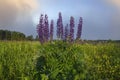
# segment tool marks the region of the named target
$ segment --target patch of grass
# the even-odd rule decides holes
[[[108,80],[116,80],[120,79],[120,48],[119,43],[108,43],[102,44],[100,43],[95,45],[86,43],[82,44],[75,43],[71,44],[64,42],[60,41],[56,41],[49,43],[49,42],[42,45],[39,44],[39,42],[17,42],[13,41],[15,42],[0,42],[0,80]]]

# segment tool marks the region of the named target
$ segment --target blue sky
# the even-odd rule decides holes
[[[74,16],[75,18],[76,24],[75,24],[77,29],[77,23],[79,19],[80,16],[84,17],[83,18],[83,25],[82,38],[85,39],[120,39],[120,24],[116,22],[114,22],[114,18],[116,20],[115,18],[118,18],[118,20],[120,19],[120,15],[117,15],[120,13],[119,11],[119,7],[117,1],[113,3],[112,1],[110,2],[103,0],[39,0],[39,2],[41,5],[39,7],[38,14],[36,15],[39,15],[39,13],[48,14],[50,20],[51,19],[53,18],[56,22],[56,20],[58,16],[58,12],[62,12],[63,18],[64,23],[69,23],[69,20],[70,16]],[[119,25],[114,25],[117,23]],[[38,22],[37,20],[34,22]],[[77,30],[76,28],[75,31]],[[35,19],[37,19],[36,17]]]
[[[0,19],[2,19],[0,23],[0,29],[6,29],[15,30],[23,32],[28,35],[32,34],[34,35],[38,34],[36,32],[36,25],[37,25],[39,21],[39,17],[41,13],[43,14],[47,14],[49,18],[49,20],[53,19],[55,22],[54,28],[55,26],[56,28],[56,21],[58,17],[58,12],[61,12],[63,17],[64,24],[65,26],[67,22],[69,25],[69,20],[70,16],[73,16],[75,19],[76,24],[75,25],[75,31],[77,31],[77,26],[79,18],[79,17],[83,17],[83,24],[82,39],[114,39],[112,40],[120,39],[120,1],[118,0],[11,0],[11,3],[9,0],[5,0],[0,0],[0,3],[4,5],[1,5],[0,8],[1,13],[0,14],[1,15],[11,15],[12,16],[7,16],[7,18],[4,18],[4,22],[0,15],[0,17]],[[10,14],[3,14],[5,13],[7,8],[5,5],[6,5],[10,7],[11,9],[7,11]],[[11,12],[10,10],[11,10],[13,11]],[[8,1],[9,1],[9,5],[8,2]],[[18,5],[20,6],[15,6]],[[12,7],[11,5],[12,3]],[[3,7],[3,9],[1,8]],[[76,33],[75,34],[76,36]]]

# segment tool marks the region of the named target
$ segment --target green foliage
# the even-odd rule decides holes
[[[104,79],[109,79],[113,80],[116,79],[120,79],[119,74],[120,76],[120,58],[119,60],[120,52],[120,46],[117,44],[110,43],[104,44],[99,44],[95,45],[89,44],[82,44],[84,45],[76,44],[77,43],[71,44],[65,43],[61,41],[61,42],[57,42],[50,44],[49,43],[42,46],[40,50],[40,58],[43,57],[44,57],[44,60],[38,60],[38,62],[46,61],[42,65],[43,69],[39,71],[43,74],[43,73],[48,76],[50,80],[57,80],[55,79],[62,80],[80,80],[78,79],[84,80],[84,79],[86,80],[91,79],[89,80]]]
[[[0,42],[0,80],[28,80],[32,79],[34,68],[35,63],[34,61],[34,57],[36,54],[37,50],[36,46],[38,43],[22,42],[17,42],[13,41],[15,42]],[[27,78],[29,77],[30,79]]]
[[[29,41],[33,41],[34,40],[38,41],[38,37],[35,38],[37,39],[34,39],[32,35],[27,36],[24,34],[20,32],[13,31],[5,30],[0,30],[0,40],[13,41],[25,41],[25,40]]]
[[[33,36],[31,35],[29,36],[27,36],[27,40],[33,41],[31,40],[33,40]]]
[[[26,36],[22,33],[14,31],[2,30],[0,30],[0,40],[25,40]]]
[[[70,44],[66,42],[60,41],[54,41],[49,43],[49,42],[42,45],[39,44],[39,42],[17,42],[13,41],[15,42],[0,42],[0,80],[119,80],[120,78],[120,52],[120,43],[107,43],[101,44],[103,43],[93,44],[95,45],[86,43],[82,44],[74,43]]]

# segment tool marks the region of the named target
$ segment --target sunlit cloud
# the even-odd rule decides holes
[[[18,30],[23,29],[21,30],[25,32],[25,28],[28,28],[28,31],[30,27],[32,30],[33,23],[32,18],[33,12],[37,9],[38,5],[37,0],[0,0],[0,29],[16,29]]]
[[[115,6],[120,9],[120,0],[107,0],[108,4],[109,2],[110,4]]]

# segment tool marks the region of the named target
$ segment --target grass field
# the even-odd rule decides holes
[[[0,41],[0,80],[120,80],[120,43],[113,43],[111,42],[107,43],[87,44],[89,43],[80,44],[76,43],[72,44],[68,44],[68,43],[60,41],[56,41],[51,43],[47,43],[41,46],[39,42],[16,42],[18,41],[10,42]]]

